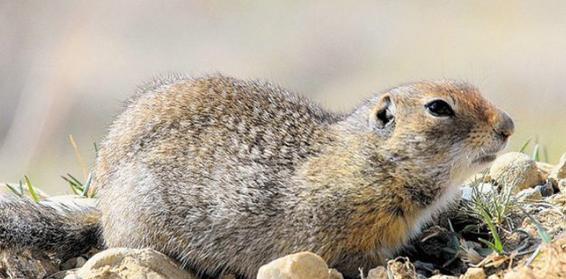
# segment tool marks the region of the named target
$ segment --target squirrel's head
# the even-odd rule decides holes
[[[379,96],[374,97],[360,107],[346,120],[358,131],[375,135],[379,140],[379,148],[390,157],[385,159],[393,161],[412,161],[420,165],[430,165],[432,171],[438,166],[446,166],[449,171],[450,180],[459,182],[485,167],[496,158],[496,154],[506,146],[509,137],[514,131],[514,123],[508,114],[497,108],[479,94],[476,88],[466,83],[451,81],[431,81],[414,83],[394,88]]]

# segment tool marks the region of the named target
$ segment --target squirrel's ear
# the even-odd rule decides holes
[[[394,126],[395,116],[395,105],[392,100],[391,95],[387,93],[381,96],[371,111],[369,118],[369,122],[372,128],[383,131],[384,130],[392,130]]]

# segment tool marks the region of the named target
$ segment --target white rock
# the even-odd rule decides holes
[[[310,252],[299,252],[301,253],[292,254],[275,260],[261,267],[258,272],[257,279],[330,279],[330,272],[326,263],[320,256]]]
[[[525,154],[517,152],[511,152],[503,155],[496,159],[489,171],[489,176],[500,185],[507,188],[511,187],[512,191],[516,193],[524,189],[533,187],[545,183],[538,168],[535,161]]]
[[[66,276],[65,275],[64,279],[83,279],[77,275],[76,272],[72,271],[70,272],[68,272]]]
[[[479,183],[476,187],[481,193],[486,194],[494,192],[496,192],[496,189],[492,184],[488,183]],[[471,201],[473,196],[474,190],[472,186],[465,186],[461,188],[461,195],[463,200]]]
[[[112,248],[101,252],[95,255],[90,259],[77,271],[68,275],[65,279],[77,278],[86,279],[121,278],[140,278],[163,279],[168,278],[175,279],[179,278],[196,279],[197,277],[179,267],[173,260],[161,253],[149,248],[145,249]]]

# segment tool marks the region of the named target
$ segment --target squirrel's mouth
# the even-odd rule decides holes
[[[497,155],[495,154],[486,154],[488,155],[484,155],[472,161],[473,164],[484,164],[489,163],[493,161],[497,158]]]
[[[482,151],[477,158],[473,159],[471,163],[474,164],[482,165],[490,163],[494,161],[497,157],[500,151],[501,152],[506,146],[508,141],[504,141],[491,148],[488,148],[482,149]]]

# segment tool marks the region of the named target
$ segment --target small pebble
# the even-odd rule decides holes
[[[566,153],[561,156],[561,157],[558,164],[551,170],[549,177],[551,177],[557,180],[564,179],[566,179]]]
[[[464,275],[463,274],[462,279],[485,279],[486,277],[486,275],[483,269],[484,268],[468,268],[468,269]]]
[[[546,182],[545,184],[536,186],[535,189],[539,191],[543,197],[546,197],[551,196],[554,194],[554,190],[551,182]]]
[[[540,191],[540,189],[534,188],[529,188],[522,190],[516,194],[518,200],[522,202],[523,201],[539,201],[543,199],[543,197]]]
[[[329,269],[329,279],[344,279],[342,274],[338,271],[335,269]]]
[[[87,261],[85,258],[81,257],[77,257],[76,260],[75,268],[79,268],[83,266]]]
[[[69,259],[60,265],[60,270],[67,270],[75,268],[77,263],[77,258],[71,258]]]
[[[564,195],[566,195],[566,179],[562,179],[557,182],[557,186],[560,192]]]

